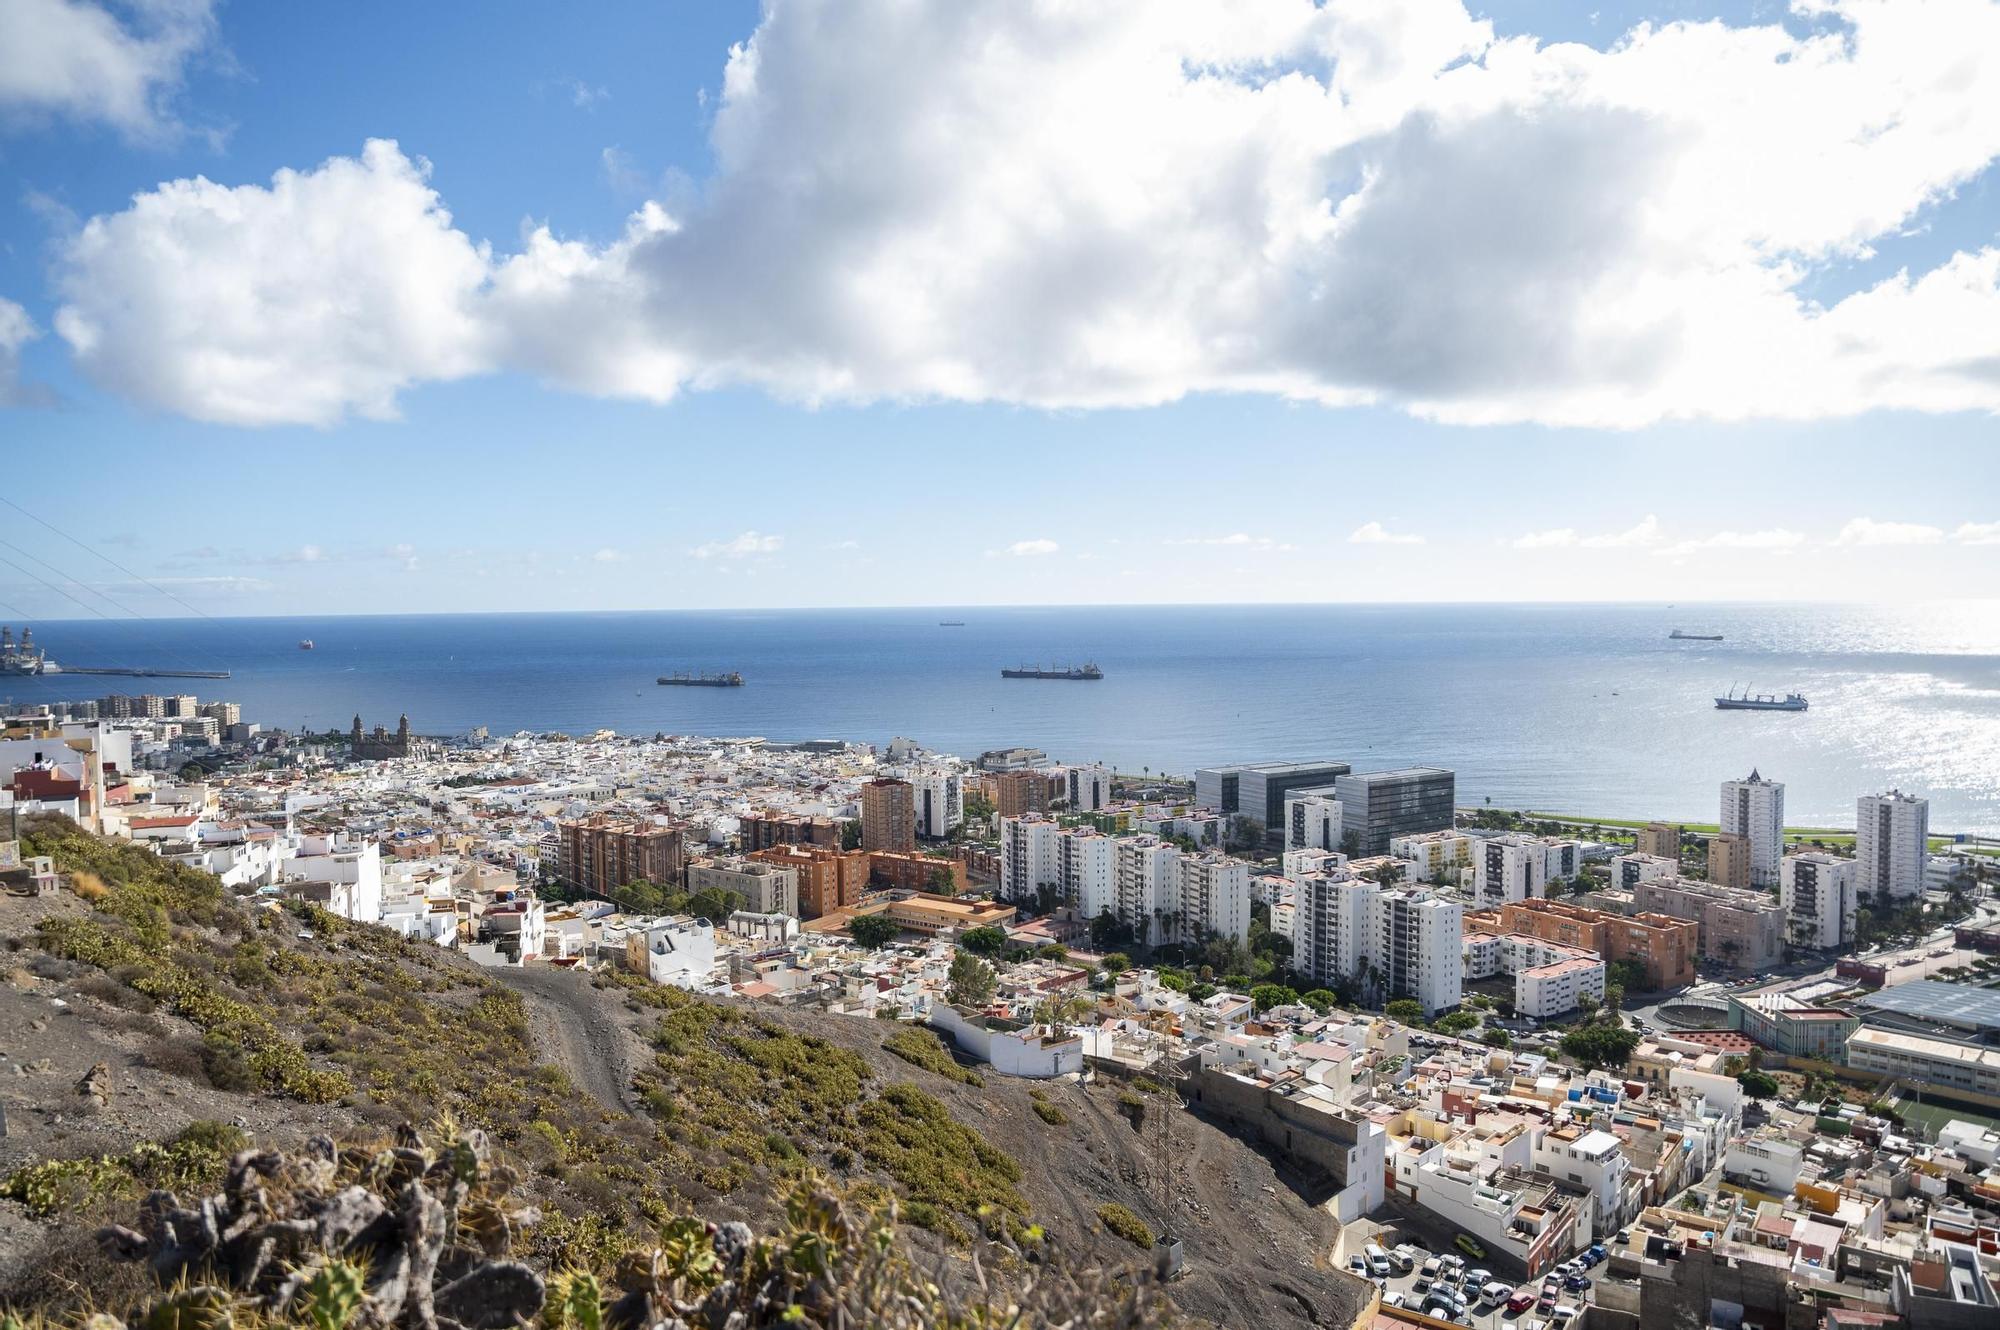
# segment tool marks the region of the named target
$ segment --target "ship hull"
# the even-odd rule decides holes
[[[680,679],[668,677],[661,677],[656,681],[659,686],[677,686],[723,688],[741,687],[744,683],[739,679]]]
[[[1804,701],[1743,699],[1715,698],[1716,709],[1731,710],[1801,712],[1808,710],[1808,704]]]
[[[1041,671],[1010,669],[1003,669],[1000,676],[1007,679],[1036,679],[1074,681],[1098,681],[1103,677],[1101,672],[1089,673],[1070,671]]]

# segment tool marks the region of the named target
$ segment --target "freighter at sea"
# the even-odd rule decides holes
[[[1808,702],[1804,695],[1794,692],[1781,698],[1770,694],[1752,695],[1746,691],[1739,693],[1733,691],[1715,698],[1715,706],[1720,709],[1802,712],[1808,710]]]
[[[739,672],[712,674],[691,674],[681,673],[659,676],[656,683],[665,686],[722,687],[744,687],[744,678]]]
[[[1017,668],[1001,670],[1001,677],[1011,679],[1041,679],[1094,681],[1103,679],[1103,672],[1093,661],[1077,667],[1051,668],[1021,666]]]
[[[1691,634],[1676,628],[1668,635],[1670,640],[1703,641],[1721,641],[1725,638],[1720,634]]]
[[[65,667],[47,656],[44,650],[34,642],[32,628],[24,627],[17,645],[10,626],[0,626],[0,676],[51,676],[60,674],[149,678],[181,678],[226,679],[231,676],[227,670],[163,669],[143,667]]]

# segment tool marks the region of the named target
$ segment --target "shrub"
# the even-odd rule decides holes
[[[939,1037],[930,1030],[916,1027],[905,1027],[883,1041],[885,1049],[906,1062],[959,1083],[974,1086],[984,1086],[983,1078],[977,1073],[958,1065]]]
[[[1154,1244],[1154,1237],[1149,1227],[1135,1212],[1116,1202],[1098,1206],[1096,1216],[1108,1231],[1142,1249],[1150,1249]]]
[[[1038,1117],[1051,1126],[1066,1125],[1069,1121],[1067,1114],[1059,1107],[1042,1099],[1036,1099],[1031,1102],[1031,1106]]]

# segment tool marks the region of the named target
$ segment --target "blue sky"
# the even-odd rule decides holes
[[[1920,598],[1983,595],[2000,582],[2000,299],[1989,276],[2000,223],[1991,110],[1934,115],[1993,7],[1965,5],[1961,40],[1854,4],[1808,15],[1766,6],[1635,5],[1333,6],[1346,27],[1252,36],[1248,21],[1032,31],[969,4],[925,27],[874,6],[773,5],[207,6],[186,0],[182,26],[162,36],[122,7],[98,14],[136,42],[138,109],[55,79],[0,73],[0,295],[36,333],[0,365],[8,497],[109,557],[95,557],[0,509],[0,606],[9,618],[140,612],[258,613],[1126,601]],[[1813,99],[1881,104],[1796,153],[1828,164],[1763,197],[1757,182],[1793,169],[1787,114]],[[102,38],[83,0],[22,0],[36,43]],[[246,297],[284,316],[271,336],[216,333]],[[277,172],[300,173],[296,206],[272,207]],[[1159,49],[1219,84],[1160,76]],[[1868,146],[1886,123],[1909,126],[1891,155]],[[1824,66],[1796,95],[1772,70]]]

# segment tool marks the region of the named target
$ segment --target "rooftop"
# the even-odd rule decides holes
[[[1861,999],[1856,1006],[1864,1013],[1883,1012],[1955,1026],[1970,1031],[2000,1031],[2000,990],[1983,989],[1933,980],[1915,980],[1886,989]]]

